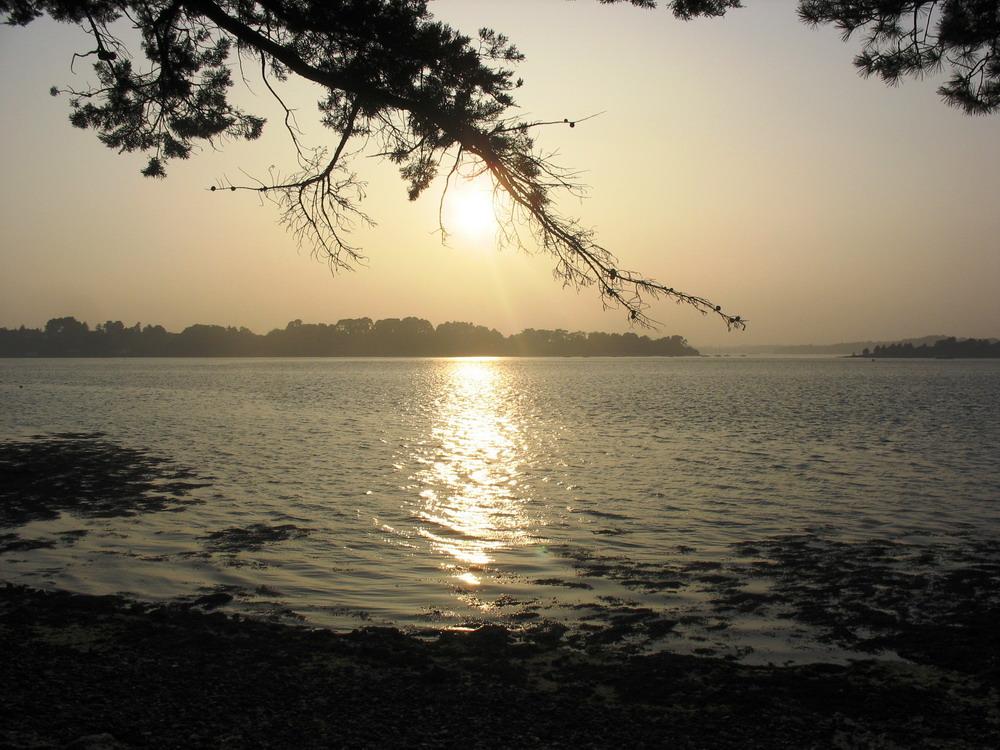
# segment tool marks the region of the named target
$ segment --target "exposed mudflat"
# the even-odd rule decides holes
[[[917,662],[1000,672],[1000,541],[954,537],[945,544],[908,544],[879,538],[855,542],[834,541],[817,534],[796,534],[734,545],[722,561],[694,562],[687,565],[635,563],[621,557],[598,557],[585,550],[569,550],[582,577],[615,579],[635,591],[650,592],[697,589],[707,600],[698,614],[665,618],[663,612],[606,599],[583,605],[583,635],[568,636],[579,644],[626,641],[637,647],[681,630],[706,634],[722,633],[749,617],[807,631],[810,638],[856,656],[890,654]],[[737,656],[707,639],[700,653]],[[571,581],[551,581],[553,585],[574,585]]]
[[[204,612],[213,603],[155,606],[113,597],[93,597],[7,586],[0,593],[0,745],[7,747],[423,747],[779,747],[986,748],[1000,745],[996,673],[867,660],[845,666],[751,667],[724,660],[662,653],[646,656],[569,649],[559,626],[546,624],[514,634],[498,626],[414,638],[393,629],[370,628],[343,635]]]

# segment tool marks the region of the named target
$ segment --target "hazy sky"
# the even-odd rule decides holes
[[[908,81],[896,90],[857,76],[851,63],[857,44],[842,42],[834,29],[812,30],[797,22],[794,0],[754,0],[722,19],[680,23],[668,13],[586,2],[441,0],[430,5],[439,17],[470,33],[485,24],[508,34],[527,56],[518,103],[529,116],[550,119],[605,113],[578,127],[545,129],[538,142],[564,165],[584,170],[589,196],[564,202],[628,267],[683,290],[708,297],[752,321],[746,333],[728,333],[720,322],[662,300],[651,309],[663,335],[681,333],[696,345],[887,339],[937,333],[971,336],[1000,336],[1000,117],[972,118],[942,104],[933,81]],[[437,237],[437,191],[411,204],[393,167],[369,158],[355,164],[369,183],[365,208],[379,224],[354,236],[369,258],[368,268],[334,276],[276,225],[276,211],[249,193],[209,193],[215,179],[293,163],[273,102],[256,86],[238,99],[271,119],[263,141],[206,150],[188,163],[173,163],[164,182],[143,178],[141,155],[119,156],[67,122],[68,99],[48,96],[50,85],[71,83],[70,55],[89,46],[78,29],[45,21],[20,29],[0,28],[0,155],[4,168],[0,186],[0,326],[39,325],[52,316],[73,315],[92,324],[109,319],[161,323],[174,331],[196,322],[249,326],[261,333],[295,318],[326,323],[345,317],[423,317],[432,321],[469,320],[512,333],[526,327],[621,331],[629,329],[622,311],[604,311],[595,291],[564,289],[552,279],[550,257],[496,250],[475,231],[460,226],[446,248]],[[303,84],[290,91],[312,144],[332,135],[314,124],[316,91]],[[91,69],[77,63],[78,86]]]

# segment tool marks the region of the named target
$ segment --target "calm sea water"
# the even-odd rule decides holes
[[[676,615],[703,606],[708,593],[696,583],[650,589],[619,573],[630,566],[711,566],[730,558],[737,543],[806,532],[848,542],[876,538],[938,545],[956,536],[997,538],[1000,526],[1000,362],[706,358],[702,359],[151,360],[0,360],[0,436],[10,438],[45,432],[99,431],[118,444],[147,450],[193,468],[210,483],[195,494],[204,501],[185,510],[115,519],[62,518],[17,529],[23,537],[43,537],[78,528],[89,532],[74,544],[0,555],[0,579],[95,593],[125,592],[148,599],[180,597],[223,587],[238,594],[235,606],[262,614],[296,614],[317,625],[346,628],[375,623],[417,628],[494,620],[509,623],[543,617],[576,623],[600,606],[626,603]],[[727,630],[728,644],[744,638],[764,654],[794,655],[821,647],[748,617]],[[209,533],[260,523],[301,528],[292,538],[234,552],[205,545]],[[675,639],[671,647],[693,649],[706,635]],[[618,567],[618,575],[600,575],[594,562]]]

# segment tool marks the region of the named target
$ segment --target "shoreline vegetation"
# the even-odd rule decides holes
[[[917,346],[910,342],[878,345],[871,349],[866,348],[859,354],[851,355],[858,358],[1000,358],[1000,340],[984,339],[958,339],[954,337],[947,337],[930,343]]]
[[[43,329],[0,328],[0,356],[115,357],[256,357],[291,356],[338,357],[507,356],[701,356],[681,335],[653,339],[644,335],[528,329],[507,337],[496,330],[464,322],[446,322],[435,327],[428,321],[412,317],[374,321],[370,318],[344,319],[334,324],[311,324],[295,320],[262,336],[246,328],[196,324],[176,334],[156,325],[126,327],[121,321],[108,321],[93,327],[72,317],[50,319]]]

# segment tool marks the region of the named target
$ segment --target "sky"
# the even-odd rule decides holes
[[[602,113],[575,128],[551,127],[538,132],[538,143],[564,166],[579,170],[588,195],[561,200],[560,208],[591,228],[625,267],[720,304],[751,322],[746,332],[729,332],[720,320],[661,299],[648,312],[659,324],[653,335],[683,335],[697,347],[882,340],[936,334],[1000,337],[1000,115],[970,118],[940,101],[934,80],[908,80],[896,89],[858,76],[851,63],[858,46],[830,28],[810,29],[797,20],[794,0],[753,0],[724,18],[680,22],[668,12],[559,0],[439,0],[430,4],[436,16],[471,34],[484,25],[506,33],[528,58],[517,69],[526,82],[516,97],[524,118],[575,119]],[[159,323],[174,331],[195,323],[245,326],[262,333],[291,321],[330,322],[349,317],[423,317],[434,323],[469,320],[510,334],[528,328],[629,331],[624,312],[604,309],[594,289],[565,289],[552,276],[553,260],[544,254],[497,247],[477,216],[476,185],[453,193],[445,212],[452,235],[444,246],[436,230],[440,183],[412,204],[394,167],[374,157],[360,157],[353,165],[368,184],[364,208],[378,223],[353,235],[369,260],[355,272],[334,274],[278,225],[276,209],[250,193],[208,192],[214,182],[295,164],[276,104],[256,81],[236,87],[235,99],[270,119],[263,140],[205,149],[187,162],[170,164],[165,181],[140,177],[142,155],[118,155],[67,122],[68,99],[47,93],[52,84],[82,84],[90,72],[86,64],[69,65],[72,52],[89,49],[82,31],[42,20],[22,29],[0,28],[0,326],[40,326],[50,318],[69,314],[89,322]],[[314,118],[317,88],[297,83],[285,90],[311,145],[333,142]]]

